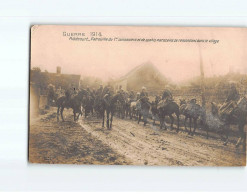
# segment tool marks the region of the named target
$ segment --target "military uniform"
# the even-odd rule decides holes
[[[97,88],[96,94],[97,96],[101,96],[103,92],[103,86],[99,86],[101,87],[98,89]]]
[[[227,98],[224,104],[221,106],[220,111],[220,115],[222,119],[227,119],[227,117],[231,115],[232,111],[237,107],[237,101],[239,100],[240,96],[237,90],[235,85],[233,85],[230,90],[228,94]]]
[[[171,94],[170,90],[166,89],[163,93],[162,98],[163,100],[172,99],[172,92]]]

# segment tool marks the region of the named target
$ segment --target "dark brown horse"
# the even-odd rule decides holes
[[[158,108],[158,114],[160,121],[160,129],[164,128],[163,127],[163,125],[165,125],[165,129],[167,129],[166,125],[164,124],[165,122],[165,116],[169,116],[169,117],[171,121],[171,126],[172,130],[173,128],[174,119],[173,114],[175,114],[177,118],[177,133],[179,130],[179,113],[180,115],[179,107],[176,102],[172,101],[167,102],[163,104],[162,100],[158,105],[157,110]]]
[[[105,118],[105,114],[106,112],[107,121],[106,119],[107,128],[110,129],[112,128],[112,125],[113,117],[115,113],[116,109],[116,105],[118,101],[122,103],[124,103],[124,99],[122,95],[119,93],[117,94],[112,96],[108,94],[106,94],[103,98],[101,102],[101,109],[102,107],[101,113],[103,121],[102,122],[102,127],[104,127]]]
[[[57,99],[57,121],[59,121],[59,112],[61,115],[62,121],[64,121],[63,114],[64,108],[72,108],[73,110],[74,117],[74,121],[78,120],[79,116],[82,115],[81,106],[82,106],[82,102],[83,98],[87,95],[87,91],[82,89],[82,90],[79,91],[78,94],[74,95],[75,96],[69,97],[63,96]],[[76,113],[78,113],[78,115],[76,118]]]
[[[85,118],[87,118],[87,117],[91,112],[92,117],[93,116],[93,112],[94,108],[95,97],[89,94],[87,94],[83,99],[83,103],[82,103],[85,113]]]
[[[180,113],[185,116],[184,124],[186,132],[187,130],[188,134],[193,136],[195,133],[197,126],[197,122],[200,117],[202,117],[203,113],[204,113],[204,109],[198,104],[196,104],[196,100],[194,99],[193,99],[188,103],[184,100],[180,100]],[[189,120],[189,124],[190,128],[189,131],[188,132],[187,127],[186,124],[188,118]],[[192,132],[192,123],[193,122],[194,129]]]

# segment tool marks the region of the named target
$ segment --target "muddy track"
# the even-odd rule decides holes
[[[208,139],[201,135],[190,136],[183,130],[178,133],[174,130],[161,130],[156,126],[149,124],[144,127],[143,123],[139,124],[134,120],[114,118],[112,131],[101,127],[101,120],[94,117],[89,117],[85,120],[82,116],[78,122],[73,122],[72,117],[71,110],[64,110],[66,122],[56,122],[56,111],[52,108],[48,113],[33,121],[30,125],[29,156],[29,161],[37,163],[93,164],[121,164],[144,165],[185,166],[244,166],[246,163],[246,156],[240,148],[236,149],[233,142],[225,147],[220,139],[211,137]]]
[[[176,166],[180,165],[191,166],[238,166],[245,165],[246,161],[245,154],[240,149],[236,149],[234,145],[231,143],[227,146],[223,146],[222,141],[218,139],[206,139],[200,136],[189,136],[184,132],[175,133],[177,132],[174,130],[160,130],[155,126],[149,125],[145,127],[141,124],[138,125],[136,121],[118,119],[114,117],[114,121],[112,130],[108,130],[105,128],[101,128],[101,121],[94,118],[80,120],[80,125],[89,133],[101,140],[120,154],[123,155],[130,160],[132,164],[141,165],[159,165]]]
[[[118,165],[131,164],[131,161],[129,161],[123,156],[112,150],[112,148],[102,142],[101,140],[97,139],[72,120],[73,117],[67,112],[67,122],[56,122],[56,113],[49,113],[35,120],[30,124],[29,139],[29,162],[34,163],[64,164],[105,164]]]

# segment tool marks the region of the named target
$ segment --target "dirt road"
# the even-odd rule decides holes
[[[190,136],[186,133],[182,131],[178,133],[173,130],[159,130],[159,128],[150,124],[144,127],[141,123],[138,125],[136,121],[118,119],[115,116],[112,131],[101,127],[101,120],[94,118],[80,118],[78,123],[72,122],[71,112],[65,112],[68,122],[56,122],[55,114],[51,112],[45,117],[39,119],[30,126],[30,147],[29,156],[31,162],[48,163],[67,163],[90,164],[126,164],[143,165],[190,166],[244,166],[246,163],[246,156],[241,149],[236,149],[232,142],[227,146],[223,145],[221,140],[213,138],[207,139],[203,136]]]

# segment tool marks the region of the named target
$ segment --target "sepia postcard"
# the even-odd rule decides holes
[[[247,28],[197,27],[128,26],[91,26],[33,25],[31,29],[29,91],[29,145],[28,158],[30,163],[63,164],[125,165],[186,166],[246,166],[247,99]]]

